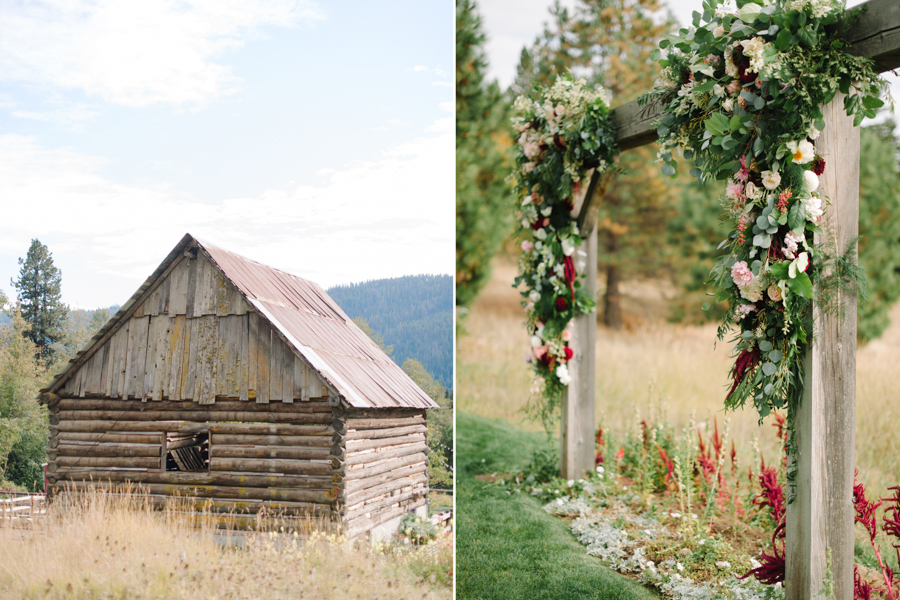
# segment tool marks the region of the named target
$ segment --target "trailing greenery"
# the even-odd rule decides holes
[[[512,494],[495,484],[477,480],[476,475],[502,474],[521,471],[534,451],[547,446],[547,435],[519,430],[506,424],[458,412],[459,436],[457,495],[457,598],[499,599],[619,599],[658,598],[658,594],[602,567],[596,559],[587,555],[568,530],[565,523],[548,515],[536,499],[527,494]]]
[[[453,387],[453,281],[449,275],[415,275],[337,286],[327,289],[328,293],[351,318],[361,317],[382,339],[384,346],[393,348],[392,358],[400,365],[410,357],[417,360],[446,387]]]
[[[515,187],[519,207],[516,215],[523,249],[515,285],[521,286],[522,304],[526,311],[526,328],[531,338],[535,381],[529,411],[547,426],[554,420],[556,408],[570,380],[567,364],[575,354],[568,342],[571,336],[570,326],[574,317],[591,311],[595,305],[594,298],[582,288],[585,252],[581,249],[582,239],[573,210],[578,196],[588,184],[586,173],[591,169],[608,177],[616,159],[615,130],[610,120],[608,102],[605,91],[588,89],[585,80],[575,80],[568,75],[558,78],[554,84],[541,90],[536,101],[522,95],[515,100],[513,126],[519,132],[517,166],[511,181]]]
[[[869,60],[844,53],[838,25],[851,17],[834,0],[777,0],[773,3],[740,0],[734,13],[715,0],[706,1],[702,13],[694,12],[694,29],[683,29],[659,43],[668,56],[655,55],[663,69],[658,87],[640,99],[660,101],[664,109],[658,127],[663,174],[674,176],[677,172],[676,150],[681,148],[685,159],[694,163],[690,174],[704,181],[728,180],[720,200],[733,229],[719,247],[728,249],[710,273],[716,301],[730,304],[719,331],[720,339],[737,322],[733,384],[726,398],[725,406],[734,410],[749,400],[763,417],[776,408],[787,407],[790,430],[804,387],[801,358],[809,343],[812,300],[823,309],[838,310],[840,289],[866,293],[851,249],[839,255],[830,241],[815,246],[813,234],[823,233],[825,200],[817,190],[826,163],[811,144],[825,126],[820,106],[828,103],[840,92],[845,94],[844,109],[858,125],[884,103],[877,97],[887,88]]]
[[[474,0],[456,0],[456,249],[456,305],[469,305],[489,278],[491,260],[512,228],[511,209],[512,198],[504,179],[512,167],[508,152],[512,144],[508,126],[508,106],[496,82],[485,82],[487,63],[484,51],[485,37]]]

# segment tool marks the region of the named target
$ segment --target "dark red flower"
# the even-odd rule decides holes
[[[818,155],[816,155],[812,163],[812,170],[817,176],[821,176],[823,174],[826,163],[822,157]]]
[[[752,349],[744,349],[738,357],[732,370],[733,384],[726,398],[730,397],[738,387],[745,377],[761,360],[761,354],[757,345]]]
[[[749,63],[745,64],[736,65],[738,70],[738,76],[742,83],[749,83],[754,81],[757,77],[757,73],[748,72],[749,67]]]
[[[571,360],[573,356],[573,351],[570,347],[566,346],[564,349],[566,360],[567,361]]]
[[[555,300],[555,306],[557,310],[561,312],[567,309],[568,304],[565,298],[560,297]]]

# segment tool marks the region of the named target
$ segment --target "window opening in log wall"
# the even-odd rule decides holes
[[[168,433],[166,437],[166,452],[165,471],[200,472],[209,472],[209,435],[206,433],[191,435]]]

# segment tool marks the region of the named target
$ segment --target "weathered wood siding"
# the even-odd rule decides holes
[[[212,404],[218,398],[255,401],[259,403],[290,402],[327,395],[327,390],[318,374],[286,344],[278,333],[249,307],[240,292],[201,254],[196,258],[182,257],[147,295],[131,316],[107,337],[84,363],[73,372],[60,391],[61,396],[86,398],[100,397],[162,401],[192,400],[201,404]]]
[[[357,537],[379,525],[425,504],[428,487],[427,471],[426,412],[422,409],[379,409],[365,410],[354,409],[345,411],[335,411],[336,442],[332,458],[339,489],[338,496],[341,502],[344,532],[351,537]]]
[[[192,402],[144,402],[115,399],[62,398],[50,406],[51,419],[48,479],[54,492],[64,488],[83,489],[87,487],[114,488],[130,482],[139,485],[161,503],[168,496],[185,496],[193,505],[221,512],[316,514],[331,514],[338,491],[333,484],[331,457],[333,440],[332,409],[324,397],[296,403],[274,402],[266,405],[225,400],[208,406]],[[165,435],[209,433],[209,470],[196,472],[165,471]]]

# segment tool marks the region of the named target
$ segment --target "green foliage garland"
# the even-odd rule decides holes
[[[847,54],[839,35],[854,16],[833,0],[737,0],[738,11],[727,11],[718,0],[705,0],[702,13],[694,12],[694,28],[684,29],[660,42],[660,48],[669,50],[667,57],[655,56],[663,68],[657,87],[641,101],[658,100],[666,108],[658,126],[664,174],[675,176],[677,167],[672,153],[681,146],[684,158],[693,162],[692,175],[704,181],[714,179],[727,182],[720,201],[733,228],[720,246],[727,251],[711,272],[716,301],[729,301],[730,307],[719,330],[720,339],[734,322],[738,327],[731,389],[724,404],[733,410],[751,400],[762,418],[775,408],[787,407],[789,420],[799,404],[803,382],[800,358],[811,340],[809,330],[814,289],[818,288],[815,302],[826,309],[838,310],[836,290],[854,289],[864,296],[864,279],[850,249],[841,257],[828,250],[830,242],[814,247],[812,236],[824,226],[825,199],[816,191],[826,163],[812,145],[824,127],[820,106],[831,101],[839,91],[846,95],[843,107],[858,125],[884,103],[877,97],[887,88],[869,60]]]
[[[574,355],[568,344],[571,334],[568,326],[576,315],[589,312],[596,303],[583,290],[575,267],[585,255],[580,249],[582,239],[572,212],[574,199],[581,189],[584,173],[591,168],[602,171],[612,167],[615,156],[615,130],[610,121],[608,104],[604,91],[589,89],[583,79],[576,81],[569,75],[557,79],[553,85],[542,89],[538,101],[521,96],[515,101],[513,125],[520,135],[518,139],[516,169],[511,177],[519,203],[517,218],[523,251],[516,286],[522,285],[523,306],[527,310],[526,327],[531,335],[532,363],[535,373],[534,400],[529,403],[530,412],[548,425],[570,378],[567,365]]]

